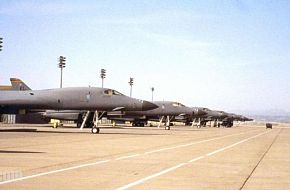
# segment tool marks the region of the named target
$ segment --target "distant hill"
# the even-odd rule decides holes
[[[277,116],[273,115],[275,116],[271,115],[273,116],[265,115],[253,115],[248,117],[252,118],[257,121],[261,121],[274,122],[289,123],[290,123],[290,115],[279,116],[275,115]]]
[[[255,119],[257,121],[277,122],[290,123],[290,112],[285,110],[279,109],[271,109],[267,110],[232,110],[231,112],[247,116],[248,117]]]

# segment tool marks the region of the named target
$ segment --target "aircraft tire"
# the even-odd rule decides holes
[[[166,126],[165,129],[166,130],[170,130],[170,126]]]
[[[100,129],[97,127],[93,127],[91,132],[94,134],[96,134],[100,132]]]

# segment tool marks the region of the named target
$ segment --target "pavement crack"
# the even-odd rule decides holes
[[[264,158],[271,148],[274,143],[277,139],[279,135],[280,134],[282,129],[281,128],[275,137],[270,145],[264,153],[253,169],[246,179],[245,180],[242,185],[239,189],[240,190],[242,190],[252,175],[255,171],[256,169]]]

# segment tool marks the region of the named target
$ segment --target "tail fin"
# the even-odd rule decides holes
[[[23,81],[17,78],[10,78],[10,79],[12,86],[12,90],[19,91],[31,90],[31,88],[26,85]]]

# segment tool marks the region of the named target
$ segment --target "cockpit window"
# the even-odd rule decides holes
[[[112,95],[112,90],[105,90],[104,93],[106,95]]]
[[[111,89],[108,89],[104,91],[104,94],[111,96],[114,95],[124,95],[119,92]]]
[[[113,90],[113,95],[124,95],[119,92],[114,90]]]
[[[174,102],[172,105],[175,107],[184,107],[186,106],[178,102]]]

